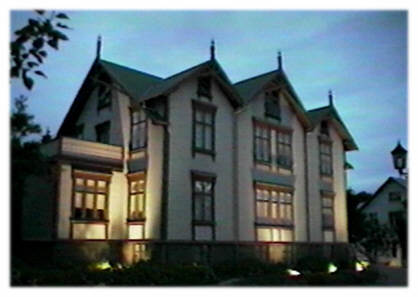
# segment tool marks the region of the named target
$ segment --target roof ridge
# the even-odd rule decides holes
[[[248,78],[234,83],[233,85],[235,85],[240,84],[253,79],[261,77],[261,76],[270,74],[277,71],[277,69],[267,72],[251,77]]]
[[[329,107],[331,106],[327,105],[326,106],[314,108],[314,109],[307,110],[307,112],[311,112],[320,110],[321,109],[331,108]]]
[[[184,73],[193,69],[201,66],[205,64],[206,63],[210,62],[212,60],[207,60],[207,61],[197,64],[186,69],[171,75],[163,79],[163,80],[167,80]]]
[[[152,74],[130,67],[123,65],[110,61],[104,59],[100,59],[100,63],[101,62],[112,64],[122,68],[124,68],[128,70],[134,71],[139,73],[163,80],[163,78],[156,75]]]

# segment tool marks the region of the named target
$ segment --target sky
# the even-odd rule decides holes
[[[120,64],[163,77],[168,76],[209,59],[210,39],[214,39],[216,43],[216,56],[232,83],[273,70],[277,67],[277,50],[282,51],[284,70],[306,109],[317,108],[328,104],[327,93],[331,88],[334,95],[334,104],[359,147],[359,151],[349,152],[346,159],[355,167],[349,173],[348,186],[358,192],[363,191],[373,192],[390,176],[399,176],[393,168],[390,152],[399,140],[407,148],[408,65],[407,58],[407,11],[287,11],[273,10],[259,11],[96,11],[86,10],[82,11],[64,11],[71,19],[68,23],[73,29],[66,32],[70,40],[61,44],[59,51],[49,50],[48,58],[42,68],[49,79],[37,78],[33,91],[27,91],[18,80],[11,80],[11,97],[15,98],[21,94],[29,96],[29,110],[44,129],[48,128],[55,135],[95,58],[97,37],[100,33],[103,39],[102,58]],[[22,27],[34,13],[29,11],[11,11],[11,33]]]

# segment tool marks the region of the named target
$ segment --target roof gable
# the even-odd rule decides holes
[[[361,210],[363,210],[372,203],[375,199],[388,185],[393,183],[406,190],[407,190],[407,185],[406,180],[400,178],[390,177],[376,190],[377,191],[373,194],[372,198],[362,205]]]
[[[288,95],[287,98],[291,106],[294,110],[299,119],[305,127],[309,127],[310,125],[309,119],[306,114],[306,110],[287,77],[285,73],[282,69],[278,69],[235,83],[234,86],[244,101],[244,105],[247,104],[256,97],[256,95],[263,91],[270,83],[277,83],[280,87],[284,89]]]
[[[316,127],[321,121],[326,120],[331,120],[336,128],[338,132],[344,141],[344,148],[349,151],[354,150],[358,150],[358,147],[349,131],[342,120],[337,111],[332,104],[327,106],[310,110],[307,113],[309,118],[312,125],[312,129]]]

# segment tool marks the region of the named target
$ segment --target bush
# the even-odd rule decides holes
[[[306,256],[301,258],[296,262],[295,269],[303,274],[312,273],[327,273],[328,271],[328,267],[331,262],[330,260],[324,257],[318,256],[317,257],[313,256]]]

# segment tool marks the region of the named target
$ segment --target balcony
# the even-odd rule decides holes
[[[84,165],[89,167],[96,166],[106,169],[117,170],[121,170],[123,167],[123,147],[112,145],[66,137],[61,137],[41,146],[41,151],[43,155],[54,160],[67,161],[72,164],[76,164],[82,166]]]

